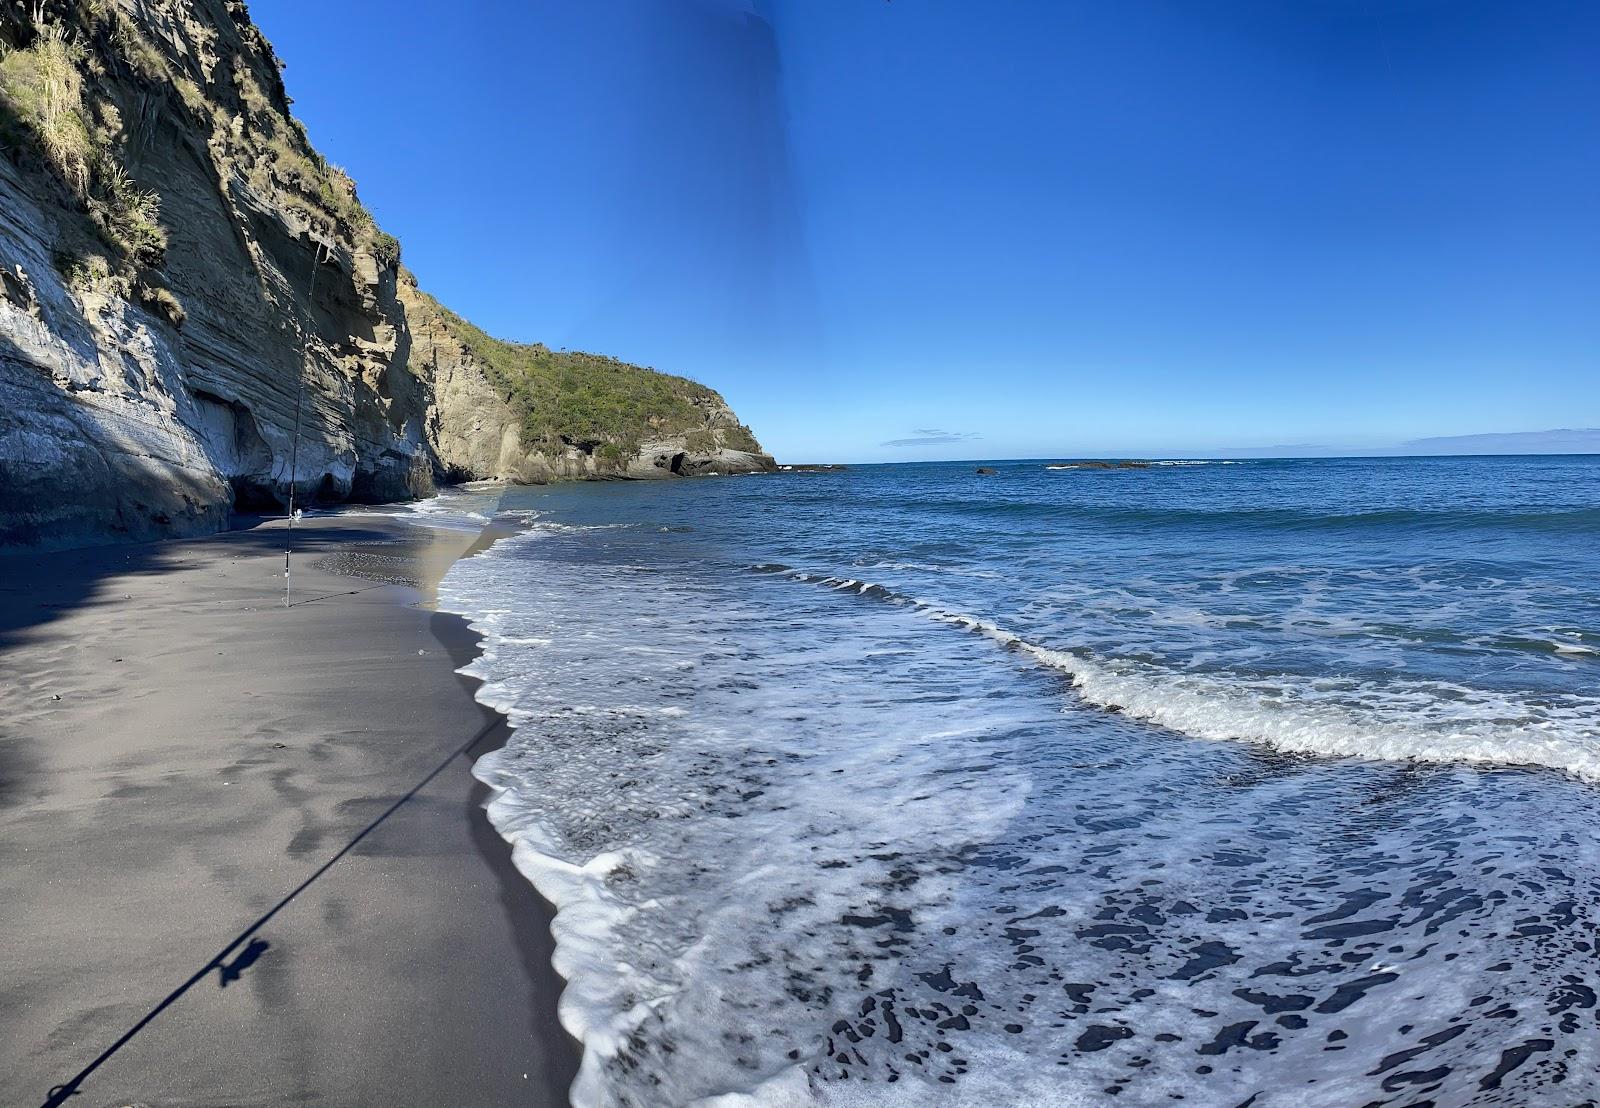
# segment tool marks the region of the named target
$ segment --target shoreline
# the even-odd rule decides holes
[[[504,716],[476,700],[477,679],[456,672],[478,655],[480,639],[463,618],[424,606],[447,567],[499,535],[418,527],[380,514],[333,513],[296,524],[295,606],[281,605],[283,520],[246,521],[244,528],[196,539],[0,558],[0,926],[9,939],[0,955],[1,1100],[27,1106],[78,1091],[94,1103],[272,1103],[305,1098],[343,1104],[566,1104],[580,1051],[555,1014],[563,983],[550,965],[552,910],[511,862],[511,847],[489,823],[473,763],[510,733]]]

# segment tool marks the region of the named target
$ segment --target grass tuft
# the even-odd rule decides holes
[[[141,285],[138,290],[139,299],[147,309],[163,318],[176,329],[181,330],[186,320],[186,311],[177,296],[168,288],[145,285]]]
[[[140,265],[160,266],[168,244],[167,232],[159,224],[160,199],[154,192],[138,188],[115,159],[101,151],[93,174],[95,195],[89,202],[91,216],[103,233]]]
[[[91,162],[96,147],[83,115],[82,81],[78,67],[83,53],[61,27],[52,26],[42,29],[32,46],[8,51],[0,60],[0,98],[8,114],[30,131],[42,155],[77,197],[85,197],[89,191]]]
[[[88,122],[81,69],[85,61],[84,51],[59,25],[41,27],[32,45],[8,51],[0,59],[0,115],[30,136],[44,160],[87,212],[106,244],[118,250],[135,265],[159,266],[164,258],[169,239],[160,222],[160,198],[153,192],[137,188],[107,142]]]
[[[395,236],[374,228],[372,239],[372,252],[382,268],[397,269],[401,261],[401,244]]]
[[[107,258],[99,254],[84,254],[60,249],[53,256],[52,261],[69,289],[81,294],[88,292],[102,292],[127,298],[131,294],[132,283],[126,276],[115,269]]]

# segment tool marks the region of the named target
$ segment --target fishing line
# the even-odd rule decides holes
[[[293,532],[295,518],[295,487],[297,470],[298,448],[301,431],[303,402],[305,389],[305,362],[310,356],[310,331],[303,327],[303,356],[298,379],[295,419],[292,443],[288,501],[288,529],[286,539],[284,573],[285,583],[284,606],[291,607],[291,557]],[[308,282],[307,323],[314,328],[314,293],[318,266],[323,245],[313,239],[314,249]]]

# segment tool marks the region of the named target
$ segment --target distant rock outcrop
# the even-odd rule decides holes
[[[0,1],[0,506],[0,545],[58,546],[198,533],[223,527],[233,509],[275,510],[287,501],[291,476],[299,501],[386,501],[430,495],[438,482],[497,477],[524,482],[593,477],[653,477],[772,469],[773,462],[712,389],[599,358],[593,371],[631,384],[628,427],[607,426],[610,409],[580,420],[590,431],[566,435],[577,401],[568,393],[517,392],[491,364],[495,351],[532,348],[467,343],[400,265],[400,247],[364,210],[349,178],[318,155],[290,113],[276,57],[239,0]],[[550,399],[562,418],[536,419],[528,397]]]
[[[1047,464],[1044,468],[1051,470],[1103,470],[1126,469],[1143,469],[1152,467],[1150,462],[1127,460],[1123,461],[1083,460],[1068,462]]]

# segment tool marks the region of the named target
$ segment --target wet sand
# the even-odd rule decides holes
[[[555,1019],[560,980],[550,968],[549,909],[511,865],[508,847],[486,822],[470,762],[505,738],[500,718],[472,700],[473,682],[453,672],[473,655],[477,641],[461,620],[425,608],[430,583],[478,538],[365,515],[317,517],[296,527],[295,605],[282,606],[282,521],[197,540],[0,558],[0,1104],[119,1104],[564,1105],[579,1051]],[[416,584],[420,589],[344,575],[353,571]]]

